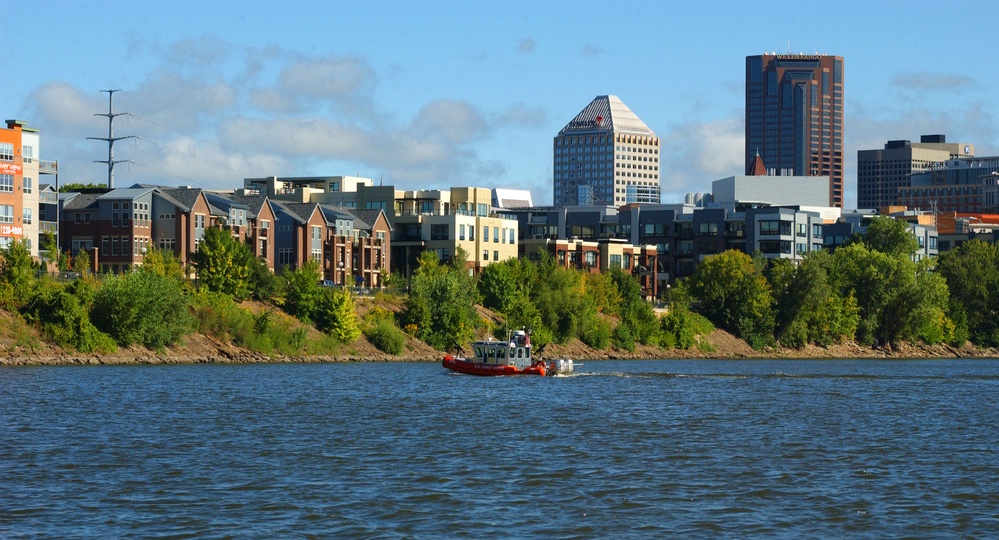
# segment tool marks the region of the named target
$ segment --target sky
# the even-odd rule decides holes
[[[115,131],[114,151],[116,187],[140,183],[220,189],[238,188],[247,177],[359,175],[402,189],[436,189],[465,185],[531,189],[536,205],[552,202],[552,138],[597,95],[616,95],[660,137],[663,203],[681,202],[687,192],[710,192],[711,181],[743,173],[745,57],[772,51],[844,56],[846,207],[856,204],[856,151],[883,147],[886,141],[943,133],[949,142],[972,142],[978,156],[999,155],[999,63],[992,21],[999,20],[999,2],[971,0],[957,4],[917,0],[828,2],[509,0],[230,1],[0,0],[0,48],[6,57],[0,89],[0,114],[40,130],[39,159],[60,162],[60,183],[107,181],[107,143],[86,137],[108,137],[108,95],[100,90],[114,89]]]

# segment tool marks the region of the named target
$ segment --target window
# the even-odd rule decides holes
[[[514,245],[515,241],[515,232],[513,228],[509,229],[509,243]]]
[[[471,241],[475,241],[475,226],[471,225],[468,228],[469,238],[467,238]]]
[[[32,208],[23,208],[22,220],[23,224],[32,224]]]
[[[450,230],[449,224],[431,224],[431,240],[449,240]]]
[[[584,260],[585,264],[589,267],[595,267],[597,263],[597,256],[596,252],[589,251],[584,254]]]
[[[493,254],[493,260],[495,261],[499,261],[499,251],[495,251],[494,249]]]
[[[499,243],[499,227],[493,227],[493,242],[495,243]]]
[[[119,213],[116,212],[112,214],[111,226],[116,228],[119,224]]]
[[[624,266],[622,266],[622,255],[618,255],[612,254],[609,258],[611,267],[616,267],[620,268]]]
[[[489,250],[483,250],[483,259],[484,261],[488,261],[489,259]]]
[[[27,194],[31,194],[33,191],[33,180],[31,177],[25,176],[22,183],[23,193]]]
[[[14,223],[14,205],[0,205],[0,223]]]
[[[459,227],[459,240],[465,240],[466,227],[464,224],[460,224]]]
[[[703,236],[713,236],[718,234],[718,223],[699,223],[699,234]]]
[[[13,193],[14,189],[14,176],[9,174],[0,174],[0,192]]]
[[[292,260],[292,248],[283,248],[278,250],[278,266],[286,266],[291,264]]]
[[[6,143],[0,142],[0,160],[5,161],[13,161],[14,150],[13,143]]]
[[[198,229],[204,229],[205,227],[205,216],[199,214],[195,216],[195,228]]]

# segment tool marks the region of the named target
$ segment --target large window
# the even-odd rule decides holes
[[[450,231],[449,224],[431,224],[431,240],[449,240]]]
[[[14,191],[14,176],[9,174],[0,174],[0,192],[4,192],[11,193]]]
[[[0,160],[5,161],[13,161],[14,154],[14,150],[13,143],[6,143],[0,142]]]
[[[22,182],[23,193],[27,194],[31,194],[33,191],[33,179],[28,176],[24,176]]]
[[[0,205],[0,223],[14,223],[14,205]]]
[[[22,220],[23,224],[32,224],[33,220],[32,215],[32,208],[23,208]]]
[[[791,235],[791,222],[774,220],[765,220],[759,222],[759,230],[761,235]]]

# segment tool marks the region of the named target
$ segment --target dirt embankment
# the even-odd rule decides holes
[[[159,351],[138,347],[123,348],[112,354],[83,354],[46,343],[34,328],[29,327],[8,312],[0,311],[0,338],[0,365],[170,364],[184,363],[338,362],[439,361],[442,353],[415,339],[408,339],[405,353],[399,356],[388,355],[378,350],[363,336],[353,343],[346,345],[336,354],[321,356],[267,356],[244,349],[211,336],[195,334],[185,337],[182,344]],[[583,360],[622,359],[741,359],[766,358],[811,359],[858,358],[999,358],[999,350],[978,348],[968,344],[960,348],[943,345],[924,345],[904,344],[893,350],[864,347],[852,342],[823,347],[811,346],[800,349],[778,348],[755,351],[743,341],[722,330],[716,330],[710,334],[698,338],[699,344],[691,349],[662,349],[638,345],[634,351],[614,349],[596,351],[576,339],[564,345],[553,344],[544,351],[544,357]],[[361,315],[372,305],[358,304],[358,310]],[[495,318],[483,310],[483,318]],[[398,306],[389,305],[387,309],[397,310]]]

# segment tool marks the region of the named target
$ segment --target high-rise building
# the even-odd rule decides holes
[[[843,207],[843,140],[844,60],[840,56],[770,53],[746,58],[745,170],[749,172],[758,153],[767,167],[777,175],[829,177],[829,206]]]
[[[974,156],[974,145],[963,143],[946,143],[945,135],[922,135],[919,143],[913,143],[907,140],[887,141],[883,149],[865,150],[858,150],[857,191],[857,208],[878,209],[899,204],[899,188],[911,186],[911,175],[939,167],[947,160]]]
[[[660,203],[660,139],[616,95],[598,96],[558,133],[553,142],[554,170],[554,206],[589,205],[621,205],[631,203]]]

